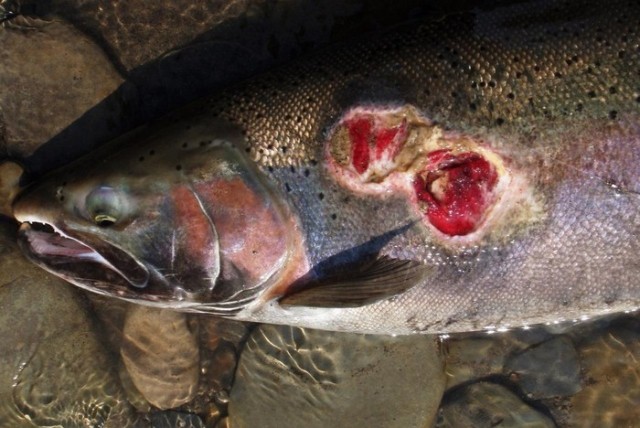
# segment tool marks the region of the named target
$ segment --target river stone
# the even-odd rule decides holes
[[[499,375],[503,373],[505,361],[512,355],[520,352],[534,345],[552,337],[545,327],[536,327],[526,330],[516,330],[492,334],[480,333],[457,334],[443,341],[443,347],[446,357],[447,389],[472,380],[493,375]]]
[[[181,407],[186,411],[206,416],[206,422],[210,425],[226,413],[226,405],[221,405],[219,395],[223,392],[228,396],[232,383],[239,354],[248,333],[250,324],[216,317],[204,314],[188,314],[187,319],[188,331],[198,332],[196,336],[199,350],[199,380],[196,395]],[[130,311],[138,311],[139,306],[133,303],[96,294],[90,293],[88,295],[94,313],[100,321],[111,349],[118,354],[123,346],[124,325]],[[128,399],[138,411],[147,413],[152,410],[149,402],[135,385],[131,376],[125,365],[121,364],[119,368],[120,379]]]
[[[576,343],[582,367],[585,386],[582,390],[569,398],[567,405],[566,426],[575,427],[627,427],[638,426],[640,419],[640,315],[616,319],[611,326],[593,331],[583,331]]]
[[[124,427],[138,425],[119,385],[111,356],[100,343],[94,332],[94,323],[89,314],[86,303],[77,289],[35,267],[23,258],[15,244],[15,224],[0,221],[0,344],[0,426],[20,427],[43,426],[63,426],[68,427],[87,426]]]
[[[154,428],[205,428],[205,424],[203,422],[197,415],[171,411],[166,412],[156,413],[150,415],[151,427]]]
[[[100,321],[100,325],[106,338],[109,347],[114,353],[118,354],[122,344],[122,338],[125,321],[127,314],[132,307],[137,306],[136,304],[109,296],[88,292],[86,295],[91,305],[92,312],[96,318]]]
[[[196,393],[199,380],[200,359],[197,336],[189,327],[186,314],[170,310],[133,305],[129,309],[125,319],[120,354],[133,384],[149,403],[160,409],[171,409],[187,403],[193,399]]]
[[[4,23],[0,30],[0,65],[0,122],[3,126],[0,142],[0,157],[23,158],[33,153],[37,148],[60,132],[115,90],[123,81],[101,49],[85,35],[67,23],[60,20],[44,20],[19,16]],[[105,121],[93,121],[78,132],[79,144],[86,144],[90,137],[108,133],[109,124]],[[115,100],[102,106],[105,117],[111,110],[121,110],[122,106]]]
[[[251,324],[221,318],[205,314],[189,314],[189,325],[198,332],[200,356],[200,377],[197,392],[194,398],[181,408],[192,413],[200,415],[207,427],[213,426],[223,417],[227,415],[227,407],[229,394],[235,373],[239,355],[248,334]]]
[[[229,403],[229,425],[235,428],[250,427],[323,427],[339,425],[353,427],[429,427],[433,422],[445,385],[443,366],[435,338],[428,336],[408,336],[400,337],[364,335],[330,332],[284,326],[261,325],[252,332],[241,356]]]
[[[18,165],[12,162],[4,162],[0,161],[0,215],[4,215],[8,217],[12,217],[11,203],[16,194],[19,189],[18,183],[23,169]]]
[[[225,391],[228,395],[232,385],[237,363],[238,357],[250,330],[249,329],[251,324],[214,317],[204,314],[198,314],[193,318],[198,322],[200,334],[202,368],[201,395],[214,395],[221,391]]]
[[[516,382],[529,397],[534,399],[549,398],[556,396],[566,396],[574,394],[581,389],[580,366],[578,359],[578,354],[569,336],[561,335],[512,356],[505,364],[505,372],[510,375],[510,379]]]
[[[525,403],[517,396],[506,388],[497,384],[485,382],[479,382],[456,390],[448,394],[438,415],[437,428],[454,428],[463,427],[486,428],[498,426],[502,428],[542,428],[546,427],[555,428],[556,426],[553,420]]]

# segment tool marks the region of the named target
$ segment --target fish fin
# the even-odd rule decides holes
[[[339,308],[358,307],[373,303],[401,293],[418,284],[428,271],[428,266],[415,261],[398,259],[383,256],[340,275],[333,275],[318,282],[307,284],[303,288],[286,295],[279,300],[280,305],[319,307],[335,307]]]

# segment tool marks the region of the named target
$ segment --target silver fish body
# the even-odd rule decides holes
[[[535,2],[449,17],[437,22],[425,22],[368,40],[329,50],[241,84],[125,136],[26,189],[13,205],[16,218],[24,222],[22,244],[29,258],[84,288],[142,303],[188,311],[209,312],[238,319],[344,331],[392,334],[439,333],[502,328],[591,317],[614,311],[631,311],[640,307],[640,209],[640,42],[638,5],[621,2],[609,6],[587,1],[558,5],[553,2]],[[28,224],[49,224],[40,232]]]

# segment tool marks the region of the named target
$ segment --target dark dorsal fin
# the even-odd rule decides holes
[[[365,305],[397,295],[418,284],[424,277],[429,270],[427,266],[416,261],[396,259],[385,256],[381,256],[358,266],[353,266],[348,270],[344,270],[338,275],[331,275],[319,281],[307,284],[282,297],[279,302],[283,305],[318,307],[357,307]]]

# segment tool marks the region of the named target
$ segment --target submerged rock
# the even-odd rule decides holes
[[[58,19],[46,20],[17,16],[0,26],[0,63],[2,67],[0,75],[0,158],[8,156],[21,159],[31,154],[40,146],[69,126],[87,111],[112,93],[123,81],[101,49],[85,35],[67,23]],[[87,123],[83,129],[78,129],[76,144],[86,150],[89,141],[101,135],[109,135],[109,123],[104,120]],[[101,114],[107,116],[123,108],[116,100],[101,106]],[[66,155],[63,153],[51,153],[52,157]]]
[[[0,161],[0,215],[11,216],[11,203],[19,188],[18,184],[23,169],[18,165],[11,162],[4,162]]]
[[[445,377],[437,345],[433,337],[425,336],[392,337],[338,333],[281,326],[261,325],[250,336],[241,357],[230,399],[228,424],[234,428],[249,427],[323,427],[339,425],[353,427],[383,426],[388,427],[426,427],[432,424],[444,389]]]
[[[151,427],[154,428],[205,428],[205,424],[197,415],[177,412],[171,412],[164,412],[152,414],[150,417]]]
[[[191,411],[206,415],[206,424],[211,425],[228,414],[228,398],[233,383],[239,356],[242,348],[250,329],[250,324],[220,318],[203,314],[193,315],[192,322],[197,322],[200,335],[201,374],[199,387],[197,395],[188,407]]]
[[[156,337],[156,329],[168,329],[159,325],[169,321],[161,309],[144,308],[129,302],[89,293],[93,311],[97,315],[110,347],[123,360],[128,359],[126,364],[121,361],[119,374],[128,399],[139,412],[151,412],[157,418],[164,413],[153,413],[153,408],[174,408],[176,404],[177,390],[182,389],[189,392],[182,401],[181,409],[201,416],[209,427],[227,413],[225,400],[220,397],[228,397],[233,380],[239,354],[248,333],[250,324],[238,322],[201,314],[184,314],[185,318],[180,320],[174,333],[163,332],[160,337]],[[168,365],[172,365],[173,375],[166,371]],[[176,357],[177,348],[183,348],[183,352]],[[178,318],[182,316],[175,313],[167,317]],[[172,378],[177,370],[181,373],[176,379]],[[166,389],[166,383],[171,383],[171,387]],[[146,349],[140,349],[143,341]],[[174,389],[174,381],[178,388]]]
[[[446,340],[443,345],[446,352],[446,370],[448,377],[448,387],[440,412],[440,426],[482,426],[494,417],[503,424],[520,420],[511,415],[504,419],[504,409],[496,413],[496,406],[501,403],[506,407],[526,409],[527,414],[537,411],[552,418],[556,427],[604,427],[635,426],[640,417],[640,316],[619,314],[588,322],[536,327],[526,331],[518,330],[493,335],[479,334],[463,335]],[[510,386],[509,400],[505,401],[504,387],[495,384]],[[476,386],[469,391],[472,385],[492,384],[494,386]],[[485,401],[479,398],[481,394],[489,395]]]
[[[505,366],[505,371],[510,375],[510,379],[516,382],[529,397],[537,399],[571,395],[581,390],[580,366],[577,353],[572,341],[569,337],[561,335],[510,357]]]
[[[473,427],[478,428],[490,427],[537,428],[547,427],[551,428],[556,426],[552,419],[522,401],[517,395],[500,385],[487,382],[479,382],[453,391],[447,398],[446,402],[440,410],[436,427],[441,428]]]
[[[391,4],[381,1],[345,0],[281,0],[276,2],[261,0],[228,0],[208,1],[174,0],[170,2],[150,2],[142,0],[132,0],[125,2],[108,2],[97,0],[20,0],[22,13],[47,18],[60,15],[98,40],[124,70],[129,71],[188,45],[200,45],[217,42],[240,47],[241,58],[224,57],[224,62],[231,60],[244,62],[253,68],[269,59],[285,59],[293,53],[306,50],[343,34],[355,34],[386,24],[401,22],[412,16],[423,2],[416,0],[399,0]],[[219,64],[220,58],[209,58]]]
[[[447,339],[443,343],[446,359],[445,359],[447,378],[447,390],[463,383],[490,376],[502,375],[505,370],[505,363],[512,356],[553,337],[544,327],[537,327],[527,330],[517,330],[489,335],[485,333],[477,333],[459,334]]]
[[[593,427],[625,427],[638,426],[640,419],[640,317],[635,317],[625,317],[614,322],[610,327],[588,331],[582,330],[577,340],[577,348],[583,371],[584,388],[569,398],[564,408],[565,414],[566,426]]]
[[[199,380],[200,359],[197,335],[187,326],[187,314],[170,310],[132,305],[128,311],[124,325],[122,342],[120,350],[123,362],[134,385],[149,403],[160,409],[174,408],[189,402],[195,397]]]

